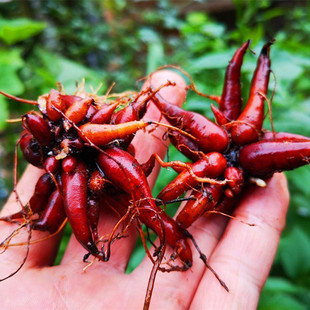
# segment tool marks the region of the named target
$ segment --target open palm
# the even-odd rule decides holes
[[[207,218],[202,218],[193,224],[189,229],[202,250],[208,257],[209,263],[231,290],[227,293],[212,274],[199,259],[199,255],[194,251],[194,266],[186,272],[157,273],[150,309],[256,309],[260,293],[269,273],[277,248],[281,232],[285,224],[285,217],[289,200],[285,176],[276,173],[273,178],[269,180],[266,188],[249,187],[232,215],[244,222],[233,219],[229,220],[221,215],[213,215]],[[0,283],[0,291],[1,309],[142,309],[147,285],[152,266],[148,257],[130,274],[125,274],[126,267],[135,245],[138,235],[133,224],[127,232],[128,237],[117,241],[112,246],[112,254],[109,262],[95,262],[84,271],[85,264],[82,260],[85,251],[72,235],[60,266],[52,266],[62,237],[58,235],[38,243],[31,245],[29,255],[23,268],[14,276]],[[177,87],[166,87],[161,90],[161,96],[175,104],[181,105],[186,95],[184,81],[176,74],[166,70],[153,74],[151,82],[153,87],[160,86],[168,80],[177,82]],[[134,141],[137,161],[145,162],[153,152],[164,156],[167,147],[157,138],[162,136],[163,132],[159,128],[144,140],[145,133],[139,131]],[[26,246],[8,248],[0,257],[0,278],[4,277],[16,270],[25,257]],[[27,202],[33,192],[36,181],[43,171],[29,165],[18,185],[18,191],[23,202]],[[109,233],[117,221],[115,213],[106,209],[101,215],[99,234]],[[13,193],[0,215],[9,215],[20,209]],[[10,234],[15,227],[11,224],[0,222],[0,235],[2,240]],[[153,105],[147,112],[146,119],[158,120],[161,114]],[[47,233],[32,230],[32,241],[44,237]],[[13,240],[26,242],[28,236],[26,229]],[[158,174],[158,166],[148,178],[152,187]],[[256,224],[251,227],[242,222]]]

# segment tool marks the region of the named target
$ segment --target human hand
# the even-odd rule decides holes
[[[284,226],[288,200],[288,195],[285,178],[280,174],[276,174],[268,183],[268,188],[249,188],[233,214],[244,222],[256,224],[252,227],[233,219],[228,221],[223,216],[217,215],[200,219],[189,229],[202,250],[209,257],[209,262],[229,288],[229,294],[224,290],[209,270],[205,268],[194,249],[194,266],[186,272],[158,273],[151,303],[152,309],[186,309],[191,307],[195,309],[255,309],[258,302],[260,291],[268,275],[276,250],[281,232]],[[130,275],[125,274],[125,270],[136,241],[137,235],[134,225],[127,231],[128,237],[117,241],[112,246],[112,254],[109,262],[96,262],[85,271],[82,259],[85,251],[72,236],[60,266],[52,266],[61,238],[60,234],[30,246],[30,253],[24,266],[17,274],[1,283],[0,297],[2,302],[2,309],[36,308],[59,309],[99,309],[103,308],[118,309],[142,309],[147,284],[152,265],[147,257]],[[162,96],[179,105],[183,102],[185,96],[184,83],[177,75],[164,71],[153,75],[152,86],[157,86],[165,83],[167,79],[177,82],[178,87],[167,87],[162,89]],[[165,154],[165,146],[154,135],[145,140],[141,131],[135,139],[136,157],[139,162],[144,162],[153,153]],[[24,259],[26,251],[25,246],[11,247],[0,256],[0,276],[4,277],[14,271]],[[27,202],[33,191],[35,181],[42,173],[39,169],[29,166],[18,186],[18,191],[23,202]],[[110,232],[117,220],[115,214],[106,209],[101,216],[100,235]],[[20,209],[13,194],[0,215],[11,214]],[[0,222],[0,234],[2,239],[8,236],[13,229],[11,224]],[[160,114],[153,106],[147,117],[158,120]],[[32,230],[32,240],[40,239],[48,234]],[[22,231],[13,241],[27,241],[27,231]],[[157,171],[153,172],[149,179],[151,186],[155,182]],[[162,137],[162,132],[155,130],[157,137]]]

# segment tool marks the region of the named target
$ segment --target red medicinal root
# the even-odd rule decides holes
[[[252,81],[249,97],[247,104],[242,112],[230,129],[232,140],[239,145],[243,145],[257,141],[260,135],[264,118],[264,102],[267,95],[270,72],[271,72],[270,66],[271,64],[269,56],[270,48],[274,41],[271,41],[264,45],[264,46],[259,57],[257,65]]]
[[[240,162],[245,171],[251,175],[264,178],[271,176],[273,173],[287,170],[291,170],[303,165],[309,164],[310,154],[310,141],[305,142],[275,141],[277,142],[267,141],[256,142],[243,148],[240,152]]]
[[[167,102],[159,95],[155,95],[154,101],[163,114],[166,118],[172,125],[181,129],[189,133],[197,138],[196,142],[199,148],[202,152],[206,153],[214,151],[223,151],[228,147],[229,139],[226,130],[215,124],[210,120],[203,116],[197,113],[189,111],[184,110],[181,108],[171,104]],[[190,148],[190,145],[187,147]]]
[[[223,287],[229,289],[208,263],[190,232],[191,226],[199,217],[217,213],[230,213],[240,199],[247,184],[253,182],[260,186],[266,186],[266,180],[275,172],[294,169],[310,162],[310,138],[285,132],[269,132],[262,128],[264,119],[264,104],[268,99],[268,86],[271,69],[270,50],[274,40],[265,44],[261,50],[251,84],[249,97],[246,105],[242,109],[241,72],[243,60],[250,43],[249,39],[236,51],[227,67],[221,96],[204,96],[218,102],[218,107],[211,105],[215,122],[198,113],[185,110],[171,103],[177,100],[175,95],[172,99],[164,97],[164,87],[176,87],[176,95],[181,88],[172,81],[168,81],[154,90],[151,84],[139,93],[130,93],[101,96],[84,93],[80,88],[73,96],[53,89],[48,94],[40,96],[38,101],[26,100],[1,92],[10,99],[37,106],[39,112],[31,111],[22,117],[23,130],[17,143],[20,147],[26,161],[45,171],[36,183],[35,190],[28,202],[23,205],[15,188],[17,200],[21,206],[20,211],[0,219],[14,225],[21,225],[0,244],[6,250],[10,245],[11,240],[21,228],[27,227],[29,234],[27,245],[31,244],[31,229],[57,234],[68,220],[74,235],[87,252],[84,261],[90,255],[103,262],[112,258],[111,244],[117,246],[117,240],[125,237],[129,226],[134,225],[140,233],[144,246],[153,266],[148,285],[144,308],[148,309],[157,271],[185,271],[193,265],[193,258],[189,240],[193,243],[206,267],[210,269]],[[131,142],[138,131],[143,130],[145,134],[142,139],[148,139],[160,126],[168,130],[159,136],[165,141],[169,137],[174,147],[193,162],[172,161],[165,163],[158,154],[152,154],[147,161],[140,163],[135,156],[140,150]],[[162,188],[156,199],[153,195],[147,178],[155,167],[155,160],[164,168],[171,167],[179,174],[176,178]],[[107,237],[101,236],[98,227],[100,212],[105,208],[110,208],[119,219]],[[142,227],[142,223],[158,236],[159,241],[155,242],[152,255],[148,249]],[[175,220],[166,214],[167,203],[187,200]],[[148,120],[142,120],[152,101],[160,111],[160,118]],[[193,89],[199,94],[191,79],[191,84],[185,89]],[[170,248],[171,255],[165,261],[166,248]],[[19,268],[5,279],[13,275],[23,266],[23,262]],[[192,194],[182,197],[190,189]],[[165,118],[171,125],[160,121]]]
[[[135,159],[127,152],[115,147],[107,149],[104,153],[99,154],[98,163],[100,167],[115,186],[121,189],[131,195],[133,201],[138,209],[139,215],[139,219],[156,233],[162,242],[166,241],[176,252],[180,258],[184,263],[186,268],[190,267],[192,263],[192,257],[190,248],[183,233],[174,221],[161,209],[155,204],[155,200],[153,198],[144,173],[142,169]]]
[[[224,171],[227,165],[226,160],[220,153],[213,152],[206,155],[202,158],[194,163],[195,164],[190,165],[190,169],[191,169],[195,176],[194,176],[186,168],[170,183],[158,194],[157,198],[166,201],[172,200],[176,198],[182,194],[186,191],[194,187],[199,184],[199,180],[195,177],[196,175],[199,178],[216,178],[220,176]],[[174,164],[172,162],[172,167]]]
[[[227,68],[224,82],[224,86],[223,90],[219,104],[219,109],[222,113],[223,117],[225,117],[228,122],[234,120],[238,118],[240,114],[242,106],[241,85],[240,78],[241,72],[241,68],[243,60],[245,53],[249,46],[251,41],[248,40],[236,51]],[[223,123],[220,125],[224,125]]]

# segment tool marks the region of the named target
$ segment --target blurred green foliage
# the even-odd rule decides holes
[[[164,64],[176,64],[191,74],[199,90],[211,94],[221,95],[225,68],[237,47],[250,38],[252,42],[252,49],[258,54],[263,43],[272,38],[277,38],[271,50],[273,77],[270,84],[270,94],[276,89],[272,104],[273,121],[277,131],[289,131],[310,136],[310,78],[310,8],[304,1],[296,2],[294,6],[287,1],[254,1],[234,0],[234,8],[227,13],[228,23],[216,14],[212,16],[203,11],[195,11],[171,4],[168,0],[154,2],[142,1],[106,0],[86,1],[47,0],[43,2],[28,0],[0,2],[0,89],[17,96],[33,99],[39,95],[48,92],[59,80],[69,93],[75,88],[75,82],[85,78],[87,86],[95,88],[102,84],[101,92],[105,91],[112,82],[116,82],[115,91],[137,88],[136,80]],[[287,174],[291,193],[291,203],[285,229],[271,274],[262,293],[259,309],[310,309],[310,188],[310,172],[308,166]],[[0,199],[5,197],[12,186],[12,158],[13,146],[20,130],[20,124],[6,124],[5,119],[18,117],[30,107],[0,97],[0,154],[2,159],[0,165]],[[257,56],[247,52],[242,70],[243,94],[245,102]],[[185,107],[211,117],[209,100],[190,93]],[[154,193],[176,175],[171,171],[162,171]],[[145,252],[139,248],[131,260],[128,270],[133,270]],[[169,153],[170,159],[185,159],[171,147]],[[265,126],[270,129],[270,122],[267,116]],[[20,159],[21,170],[23,165]]]

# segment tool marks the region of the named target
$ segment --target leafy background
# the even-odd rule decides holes
[[[257,54],[265,41],[276,37],[276,42],[271,50],[272,66],[274,74],[270,84],[270,93],[276,87],[272,110],[276,131],[289,131],[310,136],[310,78],[310,6],[308,1],[273,1],[269,0],[255,1],[236,0],[232,2],[223,0],[214,7],[214,1],[169,1],[81,0],[77,1],[51,0],[39,1],[30,0],[26,1],[0,1],[0,89],[17,96],[33,99],[55,87],[57,81],[62,82],[67,92],[74,90],[75,83],[85,77],[88,87],[103,84],[102,91],[116,81],[115,91],[138,88],[137,80],[163,64],[177,64],[190,73],[201,91],[211,94],[221,94],[225,67],[238,46],[248,39],[252,38],[252,48]],[[291,201],[286,226],[272,270],[261,296],[259,309],[309,309],[310,305],[310,172],[308,166],[287,173],[291,195]],[[12,174],[14,145],[21,129],[20,123],[7,123],[6,119],[18,117],[30,108],[25,105],[0,97],[0,201],[4,202],[12,186]],[[257,56],[247,52],[242,70],[243,90],[245,100]],[[210,101],[190,93],[185,107],[210,117]],[[144,251],[138,248],[131,261],[127,271],[132,270],[140,261]],[[161,171],[161,178],[165,183],[174,176],[171,172]],[[172,147],[169,152],[171,159],[182,159]],[[23,159],[19,159],[18,173],[24,169]],[[266,118],[265,127],[270,128],[270,122]],[[159,182],[154,192],[163,186]],[[61,247],[60,256],[65,247],[64,242]]]

